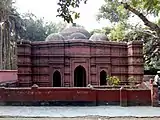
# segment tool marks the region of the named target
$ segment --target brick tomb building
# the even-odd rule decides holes
[[[29,87],[35,84],[42,87],[85,87],[89,84],[94,85],[106,85],[106,76],[117,76],[122,81],[127,82],[129,76],[135,77],[138,82],[141,82],[143,78],[143,46],[142,42],[131,42],[127,43],[121,42],[113,42],[109,41],[107,37],[104,35],[99,34],[95,34],[91,36],[89,32],[82,28],[74,26],[66,29],[61,32],[62,33],[52,34],[47,37],[45,41],[38,41],[34,42],[26,41],[22,41],[18,42],[18,75],[19,87]]]

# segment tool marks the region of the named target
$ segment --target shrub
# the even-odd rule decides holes
[[[120,81],[120,79],[119,78],[115,76],[113,76],[106,78],[106,79],[109,85],[113,85],[114,86],[119,85]]]
[[[132,85],[134,85],[136,81],[136,79],[132,76],[131,75],[128,79],[128,82]]]

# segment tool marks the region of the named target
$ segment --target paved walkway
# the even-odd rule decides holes
[[[159,108],[153,107],[129,107],[111,106],[103,106],[85,107],[31,107],[9,106],[0,106],[0,116],[10,116],[15,117],[13,116],[28,117],[68,117],[87,116],[105,116],[110,117],[125,116],[144,117],[151,117],[160,116],[160,106]]]

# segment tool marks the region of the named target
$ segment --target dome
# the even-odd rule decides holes
[[[109,41],[106,35],[104,34],[102,34],[96,33],[92,35],[89,39],[89,40],[96,41]]]
[[[53,33],[49,35],[45,40],[46,41],[57,41],[62,40],[63,42],[64,38],[61,34],[57,33]]]
[[[65,39],[67,39],[72,35],[70,34],[77,33],[81,33],[86,36],[87,39],[89,39],[91,35],[90,34],[88,31],[81,27],[73,26],[68,28],[67,28],[63,30],[60,34],[63,36],[64,36]]]
[[[71,34],[68,38],[69,39],[87,39],[87,38],[84,34],[80,33],[75,33]]]

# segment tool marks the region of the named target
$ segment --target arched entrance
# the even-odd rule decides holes
[[[74,86],[77,87],[86,87],[86,72],[84,67],[80,66],[79,66],[75,68],[74,73]]]
[[[100,72],[100,85],[106,85],[106,81],[107,83],[106,79],[107,75],[105,71],[104,70]]]
[[[59,71],[55,71],[53,75],[53,87],[61,87],[61,76]]]

